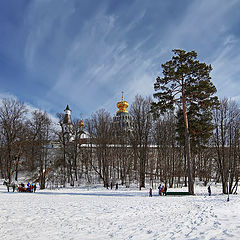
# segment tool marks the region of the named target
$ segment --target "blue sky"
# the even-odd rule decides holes
[[[18,0],[16,1],[0,1],[0,97],[13,96],[35,108],[39,108],[53,115],[64,110],[68,103],[72,111],[73,117],[79,117],[82,111],[84,119],[102,107],[113,114],[117,111],[115,103],[121,99],[121,91],[125,92],[125,99],[131,104],[136,94],[147,96],[154,94],[153,85],[157,76],[161,74],[161,65],[172,57],[171,49],[178,48],[197,51],[199,60],[213,65],[212,80],[218,90],[218,97],[228,97],[240,102],[240,15],[240,0],[148,0],[61,0]]]

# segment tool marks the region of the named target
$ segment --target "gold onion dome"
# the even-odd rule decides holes
[[[82,119],[81,120],[79,124],[80,127],[84,127],[84,123]]]
[[[83,128],[84,127],[84,123],[82,119],[82,112],[81,115],[81,119],[79,123],[79,126]]]
[[[123,95],[123,91],[122,93],[122,100],[121,101],[117,103],[117,108],[120,109],[116,112],[118,113],[125,112],[123,113],[127,113],[129,112],[125,109],[128,108],[129,105],[127,101],[124,101]]]

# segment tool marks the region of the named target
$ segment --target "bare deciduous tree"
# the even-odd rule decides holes
[[[1,160],[5,162],[5,169],[6,174],[4,174],[8,179],[9,182],[13,181],[12,180],[12,174],[13,169],[16,159],[15,151],[16,143],[21,140],[20,139],[21,131],[23,127],[24,118],[27,111],[23,103],[20,102],[14,99],[4,99],[2,100],[2,104],[0,107],[0,121],[1,129],[2,141],[4,141],[5,149],[5,160]]]
[[[91,119],[87,121],[88,128],[91,139],[96,148],[95,151],[97,162],[92,162],[92,166],[104,183],[104,186],[107,187],[109,186],[109,177],[110,172],[109,172],[112,161],[111,150],[110,146],[113,140],[113,134],[112,119],[110,115],[111,114],[107,112],[103,109],[102,109],[93,114],[91,118]]]
[[[240,130],[239,126],[240,120],[240,112],[238,107],[235,102],[230,101],[227,99],[223,99],[220,104],[219,108],[216,109],[214,115],[214,121],[216,128],[213,138],[215,144],[216,152],[216,157],[218,166],[218,170],[221,177],[223,194],[228,192],[228,177],[229,171],[231,172],[230,185],[230,193],[237,185],[239,174],[239,134]],[[233,186],[234,179],[236,185]]]
[[[150,97],[144,98],[142,96],[138,95],[135,98],[135,99],[130,108],[130,114],[132,117],[134,125],[131,140],[132,147],[135,148],[135,153],[137,157],[139,165],[139,188],[145,187],[145,180],[146,168],[145,170],[147,159],[148,149],[150,142],[150,133],[152,125],[152,117],[150,112],[151,108],[151,103],[152,101]]]

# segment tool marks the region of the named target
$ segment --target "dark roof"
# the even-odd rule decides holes
[[[71,111],[69,107],[69,105],[67,105],[65,110],[70,110]]]

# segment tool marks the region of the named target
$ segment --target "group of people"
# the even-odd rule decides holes
[[[167,186],[165,186],[167,185],[163,186],[160,184],[158,188],[159,192],[159,196],[164,196],[162,195],[166,196],[167,190]],[[208,193],[210,197],[211,195],[211,188],[209,184],[208,189]],[[149,193],[149,197],[152,197],[152,188],[150,188]]]
[[[167,188],[166,184],[165,186],[160,184],[158,188],[159,197],[160,196],[164,196],[162,195],[166,196],[167,192]],[[150,188],[149,193],[149,197],[152,197],[152,188]]]
[[[36,183],[32,183],[28,182],[27,185],[27,191],[30,192],[34,192],[35,194],[36,188]]]
[[[110,187],[112,191],[113,188],[113,183],[111,181]],[[117,191],[118,189],[118,183],[116,183],[115,188]],[[108,190],[109,188],[109,184],[107,182],[106,187]]]

